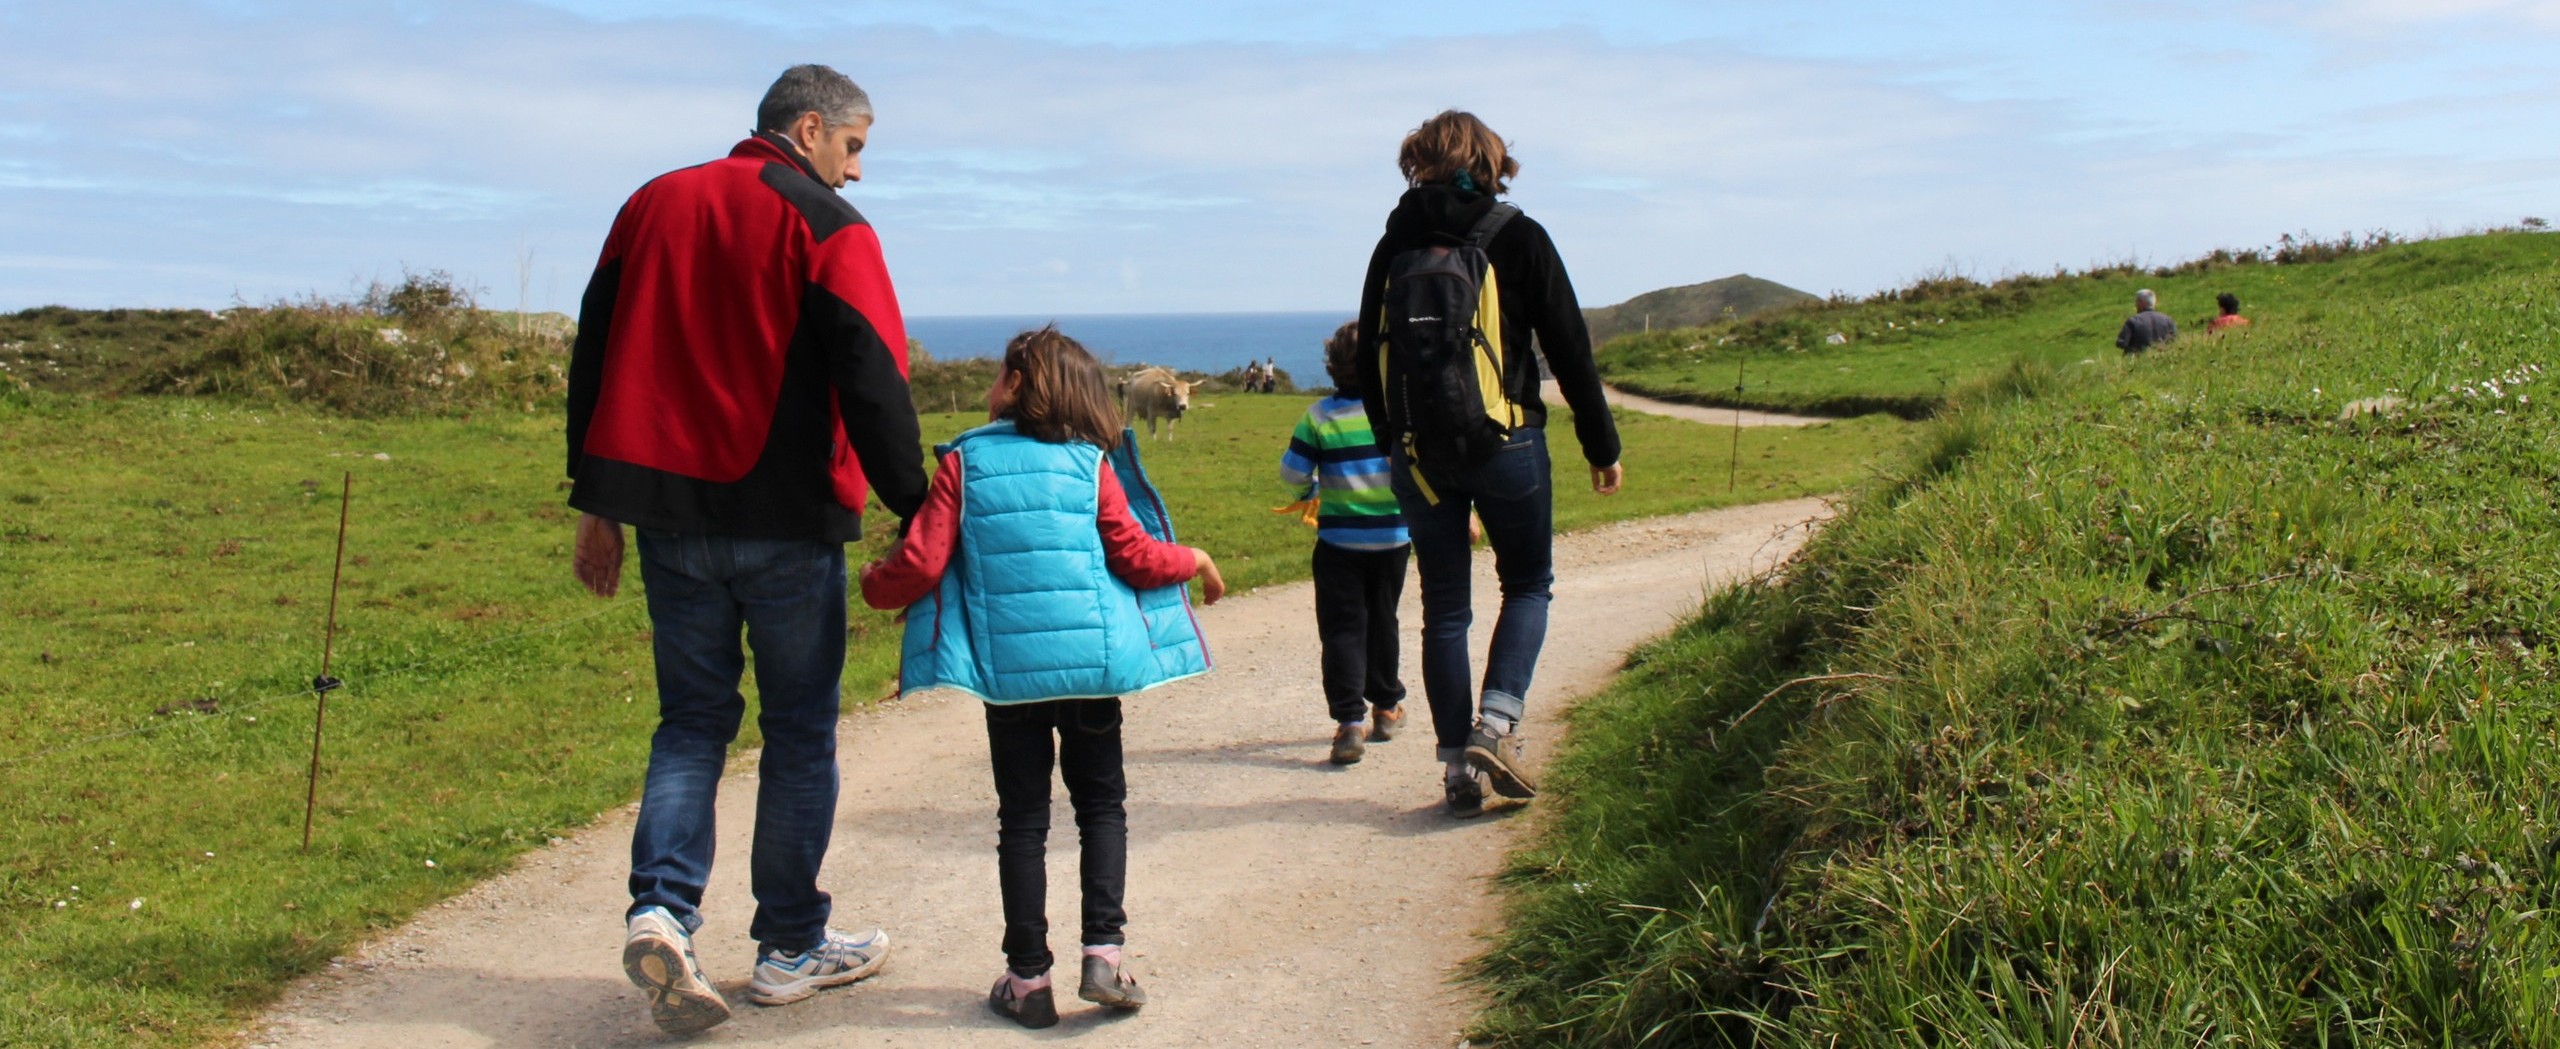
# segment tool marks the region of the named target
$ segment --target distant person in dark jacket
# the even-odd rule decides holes
[[[2136,313],[2126,320],[2116,340],[2116,345],[2128,355],[2143,352],[2153,346],[2174,340],[2178,334],[2174,320],[2156,309],[2156,293],[2148,288],[2137,291],[2135,298]]]
[[[2225,292],[2217,296],[2219,314],[2208,323],[2208,334],[2219,333],[2228,329],[2248,326],[2251,321],[2240,313],[2240,301],[2234,293]]]
[[[1563,262],[1543,225],[1520,214],[1503,223],[1484,248],[1499,299],[1503,391],[1523,412],[1503,446],[1477,467],[1417,464],[1398,434],[1377,433],[1390,452],[1390,479],[1410,533],[1423,604],[1422,675],[1444,771],[1444,795],[1451,814],[1481,814],[1486,782],[1507,798],[1533,797],[1518,734],[1535,665],[1545,638],[1553,578],[1551,469],[1533,334],[1568,401],[1593,491],[1611,495],[1623,480],[1619,442],[1592,354],[1590,338]],[[1464,243],[1520,169],[1507,144],[1473,114],[1448,110],[1423,123],[1401,143],[1397,165],[1410,186],[1387,219],[1363,281],[1357,362],[1366,414],[1373,423],[1390,419],[1380,373],[1387,275],[1395,256],[1412,249]],[[1469,664],[1468,633],[1471,624],[1469,510],[1473,508],[1491,544],[1502,597],[1479,697]]]

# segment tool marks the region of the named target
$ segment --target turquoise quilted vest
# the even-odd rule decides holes
[[[1212,666],[1183,583],[1139,592],[1109,573],[1097,526],[1098,473],[1106,454],[1087,442],[1048,443],[1018,434],[1008,420],[971,430],[936,450],[937,458],[957,449],[962,474],[959,540],[936,591],[906,609],[899,691],[954,687],[997,705],[1125,695],[1205,672]],[[1169,516],[1138,462],[1134,431],[1108,456],[1138,521],[1159,540],[1175,540]]]

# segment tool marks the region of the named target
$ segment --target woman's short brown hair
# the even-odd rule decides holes
[[[1520,166],[1510,154],[1509,144],[1472,113],[1449,109],[1425,121],[1402,140],[1398,160],[1399,169],[1411,185],[1454,182],[1462,171],[1467,174],[1476,191],[1492,194],[1506,193]]]
[[[1007,344],[1001,369],[1023,376],[1004,417],[1013,421],[1019,433],[1052,443],[1080,439],[1107,450],[1115,448],[1124,430],[1120,414],[1112,399],[1099,362],[1079,343],[1049,326],[1019,334]]]
[[[1356,361],[1358,321],[1344,322],[1324,343],[1325,368],[1338,396],[1355,396],[1365,388]]]

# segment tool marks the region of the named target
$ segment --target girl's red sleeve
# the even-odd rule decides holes
[[[1197,574],[1197,563],[1191,548],[1155,539],[1131,514],[1127,496],[1107,460],[1099,473],[1098,524],[1109,571],[1131,587],[1144,590],[1188,581]]]
[[[961,470],[957,450],[943,456],[923,502],[909,524],[906,536],[884,559],[864,567],[858,579],[864,602],[874,609],[889,610],[903,609],[936,589],[958,541]]]

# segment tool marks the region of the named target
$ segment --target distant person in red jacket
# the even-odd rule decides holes
[[[2156,293],[2148,288],[2137,291],[2135,298],[2136,313],[2125,321],[2115,343],[2126,355],[2142,353],[2153,346],[2174,340],[2178,334],[2174,320],[2156,309]]]
[[[585,295],[569,372],[567,463],[578,521],[573,568],[579,581],[602,598],[616,594],[624,558],[623,525],[636,526],[652,632],[660,712],[633,840],[624,965],[664,1031],[691,1034],[727,1020],[730,1007],[699,966],[692,942],[713,860],[715,791],[743,715],[741,630],[752,640],[763,739],[750,870],[758,957],[746,995],[757,1004],[782,1004],[871,975],[886,961],[885,932],[849,936],[828,928],[832,900],[816,883],[833,827],[839,784],[834,745],[847,624],[845,543],[858,538],[867,487],[900,518],[915,515],[927,486],[907,379],[904,324],[871,226],[834,191],[857,179],[874,114],[866,93],[825,65],[788,69],[761,100],[755,132],[721,159],[658,176],[635,193],[616,217]]]
[[[2219,333],[2228,329],[2246,327],[2252,322],[2240,313],[2240,301],[2234,293],[2225,292],[2217,296],[2219,314],[2208,323],[2208,334]]]

